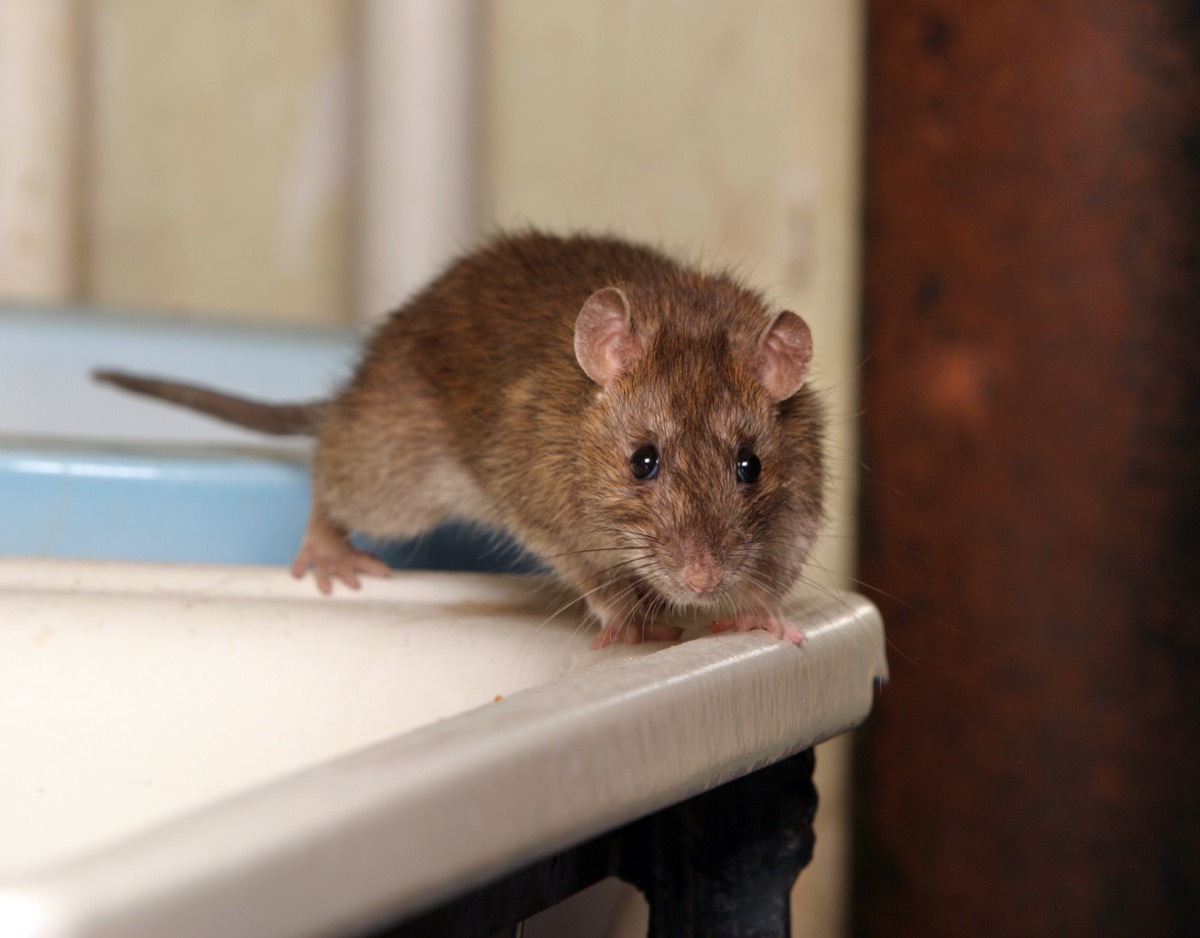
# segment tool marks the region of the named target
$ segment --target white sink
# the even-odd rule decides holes
[[[673,647],[660,644],[592,651],[575,606],[540,578],[406,572],[328,600],[277,568],[188,566],[0,558],[0,936],[310,935],[355,927],[385,914],[417,911],[563,847],[795,752],[857,724],[870,712],[874,683],[886,676],[882,628],[873,606],[852,594],[801,597],[790,611],[809,636],[799,649],[759,633],[696,637]]]

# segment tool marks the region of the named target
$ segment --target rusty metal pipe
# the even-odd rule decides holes
[[[866,196],[863,462],[860,577],[876,588],[892,644],[892,679],[860,740],[855,932],[862,936],[1185,934],[1200,920],[1200,288],[1200,5],[1184,0],[1005,0],[873,0],[869,5]]]

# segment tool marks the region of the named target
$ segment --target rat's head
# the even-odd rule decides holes
[[[701,278],[658,293],[612,286],[591,295],[576,320],[575,351],[579,365],[595,385],[579,453],[596,487],[582,496],[586,520],[601,540],[622,550],[600,555],[614,572],[630,574],[643,602],[681,607],[715,608],[749,601],[778,602],[795,581],[820,523],[823,484],[820,417],[814,396],[804,387],[812,357],[811,333],[801,317],[789,311],[770,316],[761,299],[726,278]]]

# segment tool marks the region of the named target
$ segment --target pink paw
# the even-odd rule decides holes
[[[371,555],[355,548],[345,541],[338,543],[327,540],[314,542],[306,539],[290,567],[293,577],[301,578],[311,569],[320,592],[327,595],[331,593],[334,579],[339,579],[348,587],[356,590],[360,588],[359,574],[381,577],[388,577],[391,569],[383,562]]]
[[[778,638],[799,646],[806,640],[804,633],[791,623],[775,615],[751,614],[739,614],[712,622],[709,626],[709,633],[733,631],[743,632],[757,630],[764,630]]]

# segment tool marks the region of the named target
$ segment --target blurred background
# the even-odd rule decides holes
[[[818,386],[828,401],[834,482],[829,529],[813,566],[819,584],[863,588],[883,609],[892,648],[892,679],[857,741],[854,780],[844,740],[818,751],[818,853],[793,894],[797,935],[1192,935],[1200,912],[1200,362],[1200,18],[1191,0],[863,0],[497,0],[493,2],[0,0],[0,300],[129,310],[144,315],[362,328],[487,232],[514,226],[601,230],[657,243],[689,259],[734,267],[814,328]],[[543,923],[541,934],[638,934],[637,899],[609,888],[588,915]]]

